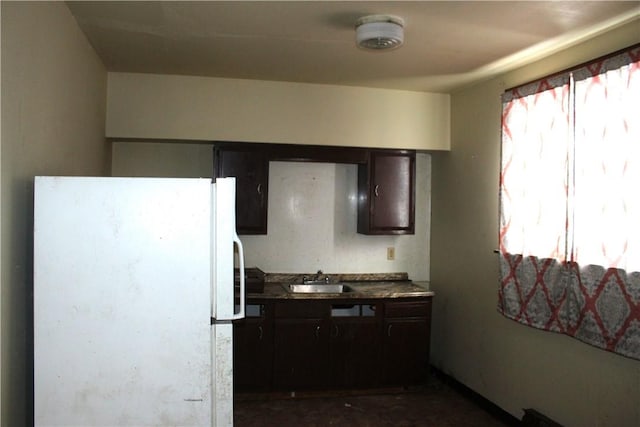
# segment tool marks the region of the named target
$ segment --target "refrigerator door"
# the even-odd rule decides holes
[[[233,331],[232,320],[244,317],[245,304],[244,261],[243,247],[236,233],[235,224],[235,178],[218,178],[212,188],[212,225],[212,296],[211,305],[212,327],[211,333],[214,346],[212,354],[213,378],[212,384],[213,426],[231,426],[233,422]],[[237,257],[240,271],[240,294],[237,300],[234,290],[234,261]],[[236,258],[234,251],[236,248],[238,253]]]
[[[211,301],[211,181],[207,179],[83,178],[37,177],[35,191],[34,236],[34,362],[35,425],[53,426],[209,426],[213,424],[212,365],[211,306],[206,302]]]
[[[212,248],[213,281],[212,286],[213,299],[212,304],[212,317],[217,321],[242,319],[245,314],[245,292],[244,257],[242,244],[236,233],[235,222],[235,178],[217,178],[213,187],[213,205],[212,212],[216,213],[212,220],[213,225]],[[236,298],[234,287],[234,262],[237,258],[240,272],[240,296]],[[237,248],[238,253],[236,258],[235,252]]]
[[[212,248],[213,270],[212,274],[213,278],[212,289],[213,296],[212,305],[212,316],[216,321],[240,319],[244,317],[245,301],[244,252],[241,241],[236,233],[236,178],[217,178],[213,187],[213,206],[212,211],[216,214],[212,219],[213,227]],[[237,258],[240,272],[240,294],[236,296],[234,288],[234,262]],[[234,251],[237,250],[237,257]]]

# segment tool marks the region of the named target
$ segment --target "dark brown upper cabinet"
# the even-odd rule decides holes
[[[405,150],[370,150],[367,164],[360,164],[358,170],[358,233],[376,235],[414,234],[415,230],[415,151]]]
[[[267,234],[267,227],[269,160],[289,161],[358,164],[358,233],[376,235],[415,234],[415,151],[359,148],[258,143],[243,143],[222,142],[215,143],[214,156],[214,177],[236,177],[236,227],[238,234]]]
[[[252,144],[227,144],[215,147],[214,154],[214,173],[216,177],[236,177],[236,229],[238,234],[247,235],[267,234],[268,185],[269,167],[269,159],[264,150],[258,149]]]

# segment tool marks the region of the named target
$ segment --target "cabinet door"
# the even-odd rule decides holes
[[[334,318],[330,332],[330,353],[331,368],[330,377],[332,386],[342,388],[364,388],[377,386],[379,378],[379,353],[380,343],[379,324],[375,318],[350,318],[338,319]]]
[[[269,322],[261,318],[247,318],[233,322],[234,333],[234,386],[237,391],[265,391],[270,389],[271,385],[272,361],[272,331]]]
[[[273,381],[276,389],[283,390],[317,389],[326,387],[327,383],[328,359],[328,333],[327,322],[321,319],[276,319],[274,326],[274,376]]]
[[[359,197],[358,232],[366,234],[413,234],[415,230],[415,151],[403,152],[371,151],[368,165],[360,165],[358,173]]]
[[[238,234],[267,234],[268,185],[269,164],[267,155],[259,149],[242,149],[234,150],[226,147],[216,150],[216,177],[236,177],[236,227]]]
[[[385,304],[385,318],[383,324],[383,381],[385,385],[398,385],[407,386],[423,383],[427,377],[429,366],[430,336],[431,300],[423,302],[397,302]]]
[[[425,381],[428,372],[429,354],[429,331],[426,319],[385,319],[384,326],[385,340],[383,362],[384,369],[383,378],[385,385],[397,385],[406,386],[419,384]]]

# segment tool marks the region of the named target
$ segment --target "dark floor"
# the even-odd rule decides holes
[[[234,411],[234,426],[241,427],[279,426],[314,427],[328,426],[369,427],[387,426],[400,427],[418,426],[425,427],[494,427],[519,425],[515,419],[457,386],[453,386],[447,381],[433,375],[425,386],[409,390],[380,390],[376,392],[358,393],[316,393],[293,397],[284,395],[277,396],[237,395]]]

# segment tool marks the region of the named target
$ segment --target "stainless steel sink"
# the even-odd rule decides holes
[[[285,288],[289,291],[295,293],[339,293],[352,292],[353,290],[349,286],[342,284],[328,284],[324,282],[318,283],[294,284],[285,285]]]

